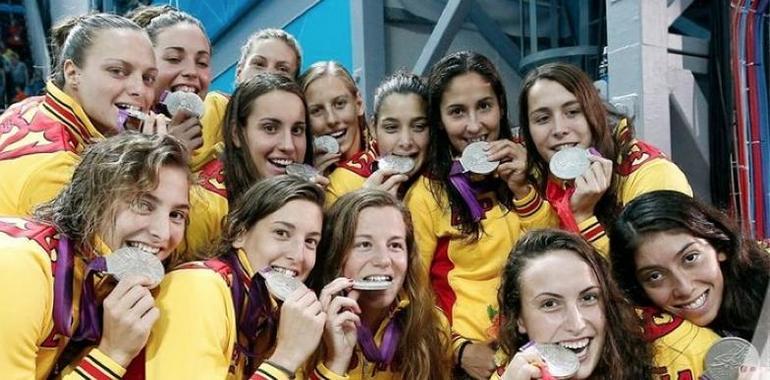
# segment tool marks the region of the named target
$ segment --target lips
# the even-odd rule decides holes
[[[161,251],[161,247],[155,247],[142,242],[132,241],[128,241],[127,240],[126,245],[133,248],[136,248],[151,254],[156,255]]]
[[[557,344],[572,351],[577,355],[579,360],[583,360],[588,354],[588,349],[593,339],[588,337],[583,338],[579,339],[565,341],[561,341]]]
[[[178,91],[196,93],[196,95],[199,91],[200,90],[192,86],[186,85],[176,85],[171,87],[170,88],[171,92],[175,92]]]
[[[574,147],[578,145],[578,143],[561,143],[563,144],[559,144],[552,147],[551,150],[558,151],[565,149]]]
[[[294,270],[287,268],[275,265],[271,265],[272,270],[279,273],[292,278],[296,277],[298,274],[298,272]]]
[[[707,290],[698,297],[692,301],[687,303],[681,304],[675,306],[684,310],[696,310],[704,306],[708,298],[709,290]]]

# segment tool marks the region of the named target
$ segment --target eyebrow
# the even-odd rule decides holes
[[[151,201],[156,204],[162,203],[159,198],[152,194],[148,192],[143,194],[140,197],[147,198]],[[181,203],[179,204],[173,205],[172,209],[182,209],[189,210],[190,208],[189,203]]]
[[[293,230],[297,228],[296,227],[294,224],[287,222],[281,221],[277,221],[273,223],[275,224],[282,225],[285,227]]]
[[[674,257],[678,257],[682,255],[685,251],[693,245],[697,244],[699,242],[695,241],[691,241],[679,249],[674,255]],[[638,273],[642,272],[656,268],[660,267],[656,265],[650,265],[644,267],[638,268],[636,272]]]
[[[534,110],[529,113],[529,115],[531,115],[540,112],[546,113],[550,113],[550,109],[547,107],[541,107],[539,108]],[[571,100],[560,105],[559,107],[562,108],[581,104],[576,100]]]

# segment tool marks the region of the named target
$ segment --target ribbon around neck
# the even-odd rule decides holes
[[[386,370],[392,363],[401,333],[401,330],[397,322],[397,318],[391,318],[386,327],[380,347],[376,346],[372,332],[369,327],[362,323],[357,329],[357,341],[362,350],[364,355],[369,362],[375,363],[378,370]]]
[[[571,198],[575,191],[574,185],[568,184],[565,187],[553,179],[549,177],[546,187],[546,199],[551,205],[557,214],[560,220],[560,227],[568,231],[576,233],[580,232],[579,228],[571,209],[570,204]]]
[[[449,175],[450,182],[460,194],[469,209],[474,222],[477,222],[483,218],[484,214],[484,210],[479,203],[476,197],[477,192],[474,188],[467,173],[463,172],[463,168],[460,162],[456,160],[452,164]]]

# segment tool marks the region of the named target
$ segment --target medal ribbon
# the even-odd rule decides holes
[[[59,240],[55,271],[53,312],[54,316],[54,328],[57,333],[67,337],[71,337],[73,341],[89,340],[97,343],[101,336],[101,323],[99,309],[95,296],[93,274],[106,271],[106,262],[103,256],[98,257],[91,261],[86,270],[85,278],[82,285],[79,312],[79,324],[73,336],[72,329],[72,298],[73,266],[72,245],[67,237],[63,236]]]
[[[555,180],[549,177],[547,183],[545,197],[549,202],[557,214],[560,220],[560,227],[565,230],[576,233],[579,233],[579,228],[570,207],[570,201],[575,189],[574,185],[569,184],[563,186]]]
[[[460,194],[469,209],[474,222],[477,222],[483,218],[484,214],[484,210],[479,203],[476,197],[477,190],[473,186],[467,173],[463,173],[463,168],[460,162],[456,160],[452,164],[449,175],[450,181],[454,187]]]
[[[392,362],[399,339],[401,334],[401,330],[396,321],[396,318],[391,318],[386,327],[380,347],[377,347],[370,329],[363,323],[357,328],[357,341],[362,350],[364,355],[369,362],[375,363],[378,370],[386,370]]]
[[[236,316],[239,320],[238,325],[239,331],[245,335],[251,347],[259,334],[263,331],[272,331],[275,326],[275,318],[264,278],[257,273],[248,281],[244,279],[249,277],[242,267],[236,253],[232,253],[224,257],[223,261],[227,262],[233,270],[233,276],[231,288],[231,292],[235,306]],[[255,357],[256,353],[238,343],[239,348],[248,356]],[[244,299],[246,299],[246,307],[244,312]],[[268,346],[272,347],[272,341]],[[245,289],[248,284],[248,290]]]

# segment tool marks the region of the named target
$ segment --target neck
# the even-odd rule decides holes
[[[361,305],[361,309],[362,311],[361,316],[362,322],[372,330],[372,334],[376,334],[376,332],[380,325],[385,319],[389,312],[389,307],[381,308],[372,308]]]

